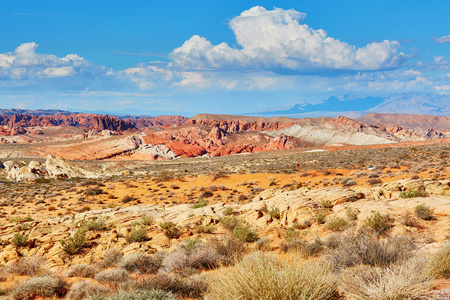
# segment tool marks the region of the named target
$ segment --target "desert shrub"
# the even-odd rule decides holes
[[[404,236],[390,237],[383,239],[378,235],[367,230],[360,230],[358,231],[351,231],[330,237],[325,244],[328,248],[328,258],[337,269],[340,269],[362,264],[374,266],[387,266],[393,263],[409,258],[414,247],[414,243],[412,238]]]
[[[214,233],[214,232],[216,229],[216,227],[212,225],[199,225],[195,228],[195,232],[198,233],[205,233],[209,234]]]
[[[258,232],[253,228],[249,226],[237,226],[233,231],[233,236],[242,241],[251,243],[257,241],[259,237]]]
[[[169,291],[184,297],[197,298],[201,298],[206,291],[208,287],[206,280],[204,275],[195,275],[187,277],[183,277],[177,274],[161,273],[151,279],[147,278],[142,278],[136,283],[136,287],[142,289],[146,290],[151,289],[156,289],[165,291]]]
[[[149,215],[145,215],[141,217],[141,221],[142,225],[149,226],[153,224],[154,224],[155,221],[153,216]]]
[[[333,204],[328,200],[323,200],[322,199],[321,204],[324,208],[328,209],[333,207]]]
[[[139,273],[156,273],[161,266],[164,256],[158,253],[151,256],[143,253],[137,253],[126,256],[120,261],[119,266],[120,267],[130,272]]]
[[[388,216],[390,215],[383,215],[379,212],[375,212],[370,216],[369,216],[364,220],[364,224],[369,227],[378,232],[383,232],[391,228],[393,220]]]
[[[400,223],[406,226],[411,227],[415,227],[419,228],[420,226],[418,219],[410,213],[408,212],[404,214],[403,214],[400,219]]]
[[[139,243],[147,240],[148,239],[147,235],[147,231],[146,228],[142,227],[141,227],[131,231],[126,237],[126,240],[130,243],[137,242]]]
[[[225,208],[222,212],[222,213],[224,216],[228,216],[233,215],[234,211],[235,210],[231,207],[229,206]]]
[[[105,297],[104,294],[106,294],[110,292],[111,291],[107,288],[101,285],[95,284],[91,280],[87,281],[83,280],[79,281],[72,285],[66,297],[67,299],[71,299],[80,300],[92,297]]]
[[[29,279],[24,282],[19,284],[13,291],[12,296],[14,299],[21,300],[35,299],[37,297],[51,297],[53,296],[62,297],[66,294],[68,290],[68,286],[60,277],[52,276],[44,276],[42,277],[34,277]]]
[[[268,211],[269,215],[273,218],[278,219],[280,219],[281,215],[279,208],[274,207]]]
[[[277,299],[281,300],[288,299],[313,299],[317,300],[326,299],[341,299],[337,290],[338,284],[337,279],[324,262],[320,261],[309,262],[290,257],[284,260],[279,261],[273,256],[265,255],[258,252],[244,258],[237,264],[235,268],[226,269],[219,272],[219,276],[211,278],[209,292],[207,298],[219,300],[224,299],[258,299],[262,300]]]
[[[219,219],[221,225],[226,229],[232,231],[239,225],[243,222],[236,216],[227,216]]]
[[[95,280],[99,281],[98,282],[107,284],[111,287],[115,289],[121,285],[122,284],[127,284],[129,279],[129,272],[122,268],[115,268],[111,269],[107,269],[100,272],[95,275]]]
[[[212,192],[207,190],[207,191],[202,192],[199,196],[200,199],[207,198],[209,198],[213,196],[213,193]],[[206,206],[206,205],[207,204],[203,205]]]
[[[195,204],[191,207],[194,209],[201,208],[207,206],[207,201],[203,199],[201,200],[196,204]]]
[[[258,249],[260,251],[271,251],[272,249],[272,247],[270,245],[271,240],[269,238],[265,237],[258,239],[258,241],[256,243],[256,249]]]
[[[357,185],[357,182],[356,181],[352,179],[349,179],[344,182],[343,183],[344,186],[353,186]]]
[[[348,207],[345,212],[346,212],[346,216],[348,220],[352,221],[357,220],[358,210],[350,207]]]
[[[450,278],[450,245],[447,245],[434,254],[428,262],[427,261],[426,270],[427,274],[428,274],[434,278]]]
[[[221,240],[217,238],[211,238],[206,242],[206,246],[212,249],[220,255],[222,260],[220,264],[227,265],[231,264],[238,260],[239,260],[246,251],[245,243],[239,240],[228,237]]]
[[[63,251],[70,255],[72,255],[78,253],[86,243],[85,232],[85,231],[81,229],[77,231],[76,231],[74,235],[67,238],[63,240],[59,240]]]
[[[102,194],[104,194],[104,193],[103,189],[99,188],[95,188],[97,187],[93,188],[87,188],[84,192],[85,195],[90,196],[94,196]]]
[[[316,215],[315,219],[318,224],[324,224],[326,219],[326,214],[324,212],[320,212]]]
[[[327,228],[333,231],[343,231],[348,226],[348,222],[344,219],[337,216],[334,217],[327,221]]]
[[[370,267],[362,265],[350,268],[344,271],[342,278],[342,285],[343,290],[359,299],[377,300],[392,299],[424,299],[429,293],[432,287],[429,277],[424,274],[422,270],[424,262],[414,258],[409,260],[383,268],[379,267]]]
[[[184,242],[181,246],[164,257],[162,264],[162,269],[167,272],[171,272],[176,270],[180,270],[189,268],[198,269],[210,269],[218,267],[225,261],[225,257],[218,253],[217,249],[216,249],[209,244],[206,244],[197,239],[193,239]]]
[[[368,183],[372,185],[381,184],[382,182],[382,180],[378,178],[371,178],[373,179],[369,179],[368,182]]]
[[[25,222],[30,222],[34,220],[31,216],[26,216],[28,217],[12,217],[8,218],[8,221],[12,223]]]
[[[44,268],[47,262],[43,257],[36,255],[28,257],[23,257],[19,260],[13,263],[6,266],[6,272],[12,274],[32,276],[48,274],[48,270]]]
[[[163,230],[165,234],[169,239],[178,238],[180,237],[181,233],[181,229],[173,223],[169,221],[168,222],[164,222],[159,224],[161,229]]]
[[[429,206],[425,206],[425,204],[420,204],[413,208],[417,217],[424,220],[428,220],[432,219],[433,211]]]
[[[81,224],[81,226],[84,230],[89,231],[101,231],[109,229],[106,223],[106,217],[95,217],[89,220],[83,220]]]
[[[115,265],[121,261],[122,257],[122,252],[115,248],[111,248],[103,252],[102,262],[101,260],[100,265],[102,268],[106,268],[111,267]]]
[[[28,237],[20,233],[16,233],[11,239],[11,244],[15,246],[16,248],[20,248],[21,247],[28,241]]]
[[[121,200],[122,203],[129,203],[129,202],[137,200],[138,198],[132,195],[125,195]]]
[[[92,265],[85,263],[87,264],[81,264],[73,265],[69,270],[64,273],[64,277],[77,277],[88,278],[92,278],[96,275],[97,270],[96,266]]]
[[[426,192],[424,187],[417,187],[419,188],[415,188],[409,189],[405,191],[400,192],[400,198],[408,198],[423,197],[427,197],[428,195],[428,193]]]
[[[110,295],[95,294],[90,296],[88,300],[176,300],[179,298],[171,292],[158,289],[142,289],[140,290],[128,290],[130,291],[121,290],[114,294]]]
[[[290,252],[295,251],[299,252],[302,256],[306,258],[317,255],[318,253],[322,251],[323,247],[323,242],[318,237],[313,240],[309,242],[303,240],[299,237],[295,238],[292,238],[288,240],[283,241],[281,245],[281,249],[285,252]]]

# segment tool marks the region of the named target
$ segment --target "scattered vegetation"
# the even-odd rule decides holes
[[[417,217],[424,220],[429,220],[433,218],[432,216],[433,214],[433,209],[432,209],[424,204],[421,204],[414,207],[414,211]]]
[[[417,187],[419,188],[415,188],[409,189],[405,191],[400,192],[400,198],[408,198],[423,197],[427,197],[428,195],[428,193],[426,192],[424,187]]]
[[[273,256],[257,253],[247,256],[232,269],[227,269],[219,272],[220,276],[210,279],[210,287],[208,296],[213,299],[258,299],[262,300],[277,299],[281,300],[296,299],[341,299],[337,290],[338,285],[338,281],[326,264],[321,261],[304,261],[294,257],[290,257],[285,260],[278,260]]]
[[[367,217],[364,221],[364,224],[377,232],[381,233],[391,228],[392,226],[393,220],[387,214],[383,215],[379,212],[373,212],[371,216]]]
[[[86,242],[85,231],[81,229],[80,229],[76,231],[74,235],[60,241],[61,246],[63,251],[70,255],[77,254],[82,248],[85,244]]]
[[[348,222],[344,219],[337,216],[334,217],[327,221],[327,228],[333,231],[342,231],[347,228],[348,224]]]

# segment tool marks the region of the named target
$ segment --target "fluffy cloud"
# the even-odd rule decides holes
[[[147,90],[157,88],[166,87],[170,86],[174,82],[181,80],[181,73],[173,71],[168,69],[164,63],[155,62],[147,64],[140,64],[134,67],[127,69],[123,71],[117,72],[118,76],[137,84],[141,90]]]
[[[187,70],[288,70],[303,73],[330,71],[368,71],[397,68],[408,58],[405,54],[399,51],[399,42],[386,40],[382,42],[368,44],[364,47],[358,48],[328,36],[326,32],[320,29],[316,31],[303,23],[306,15],[292,9],[286,10],[277,8],[269,11],[259,5],[243,12],[229,22],[241,49],[231,48],[226,42],[215,46],[205,38],[195,35],[184,43],[181,47],[177,48],[169,55],[175,68]]]
[[[435,41],[435,43],[450,43],[450,35],[446,35],[448,36],[443,36],[439,38],[438,37]]]
[[[84,74],[105,73],[106,68],[96,66],[75,54],[71,54],[64,57],[58,57],[54,55],[36,53],[39,44],[33,43],[25,43],[16,48],[14,52],[9,52],[4,54],[0,54],[0,80],[25,80],[37,78],[46,78],[67,77],[79,74]]]

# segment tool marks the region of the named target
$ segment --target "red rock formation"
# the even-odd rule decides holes
[[[151,118],[143,117],[134,117],[124,118],[123,120],[132,124],[137,128],[152,127],[160,127],[170,125],[183,125],[188,119],[188,118],[180,116],[159,116],[155,117],[149,117]]]
[[[137,128],[132,124],[130,123],[114,117],[111,117],[107,115],[102,115],[104,116],[93,116],[93,125],[90,129],[98,132],[99,131],[107,130],[116,131],[124,131],[133,129]]]

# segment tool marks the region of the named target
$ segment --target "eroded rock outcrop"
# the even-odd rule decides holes
[[[84,177],[95,177],[99,175],[81,168],[61,158],[49,155],[44,165],[36,161],[32,161],[27,165],[21,162],[7,161],[4,164],[7,175],[7,179],[15,181],[34,181],[40,178],[61,178]]]

